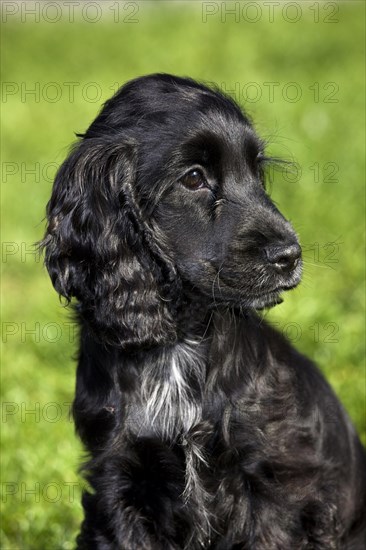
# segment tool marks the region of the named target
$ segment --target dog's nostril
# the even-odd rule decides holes
[[[298,243],[294,243],[289,245],[285,245],[269,246],[264,249],[266,258],[270,264],[272,264],[275,269],[280,272],[289,272],[294,270],[298,263],[301,256],[301,248]]]

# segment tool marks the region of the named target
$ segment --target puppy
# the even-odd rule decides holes
[[[80,328],[80,349],[73,412],[77,431],[91,457],[83,467],[91,489],[83,496],[85,516],[77,542],[79,549],[128,550],[306,550],[364,549],[366,513],[366,461],[364,451],[344,410],[316,367],[255,313],[278,303],[282,292],[296,287],[302,275],[301,249],[293,229],[266,194],[264,168],[269,159],[248,117],[229,97],[189,79],[157,73],[128,82],[106,104],[58,171],[47,211],[48,225],[44,242],[46,264],[56,290],[68,300],[75,299]]]

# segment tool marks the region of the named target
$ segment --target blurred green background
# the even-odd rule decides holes
[[[2,30],[2,265],[2,499],[3,514],[1,549],[71,549],[81,516],[80,495],[82,482],[76,474],[83,452],[74,434],[69,409],[74,390],[76,340],[68,313],[60,303],[39,258],[32,252],[32,243],[43,237],[44,215],[56,167],[64,158],[76,132],[84,132],[106,99],[127,79],[151,72],[167,72],[216,83],[235,97],[254,118],[259,133],[269,141],[269,151],[299,164],[287,172],[269,172],[271,195],[294,224],[304,248],[305,270],[303,285],[285,297],[285,303],[266,314],[299,348],[318,362],[353,420],[365,444],[366,440],[365,418],[364,319],[364,153],[365,149],[364,118],[364,2],[245,3],[241,2],[84,2],[73,8],[65,2],[4,2]]]

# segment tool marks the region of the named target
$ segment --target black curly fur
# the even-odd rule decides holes
[[[301,550],[365,549],[366,465],[364,451],[342,407],[315,366],[256,314],[254,310],[278,304],[280,292],[298,285],[301,274],[300,249],[293,229],[271,202],[264,189],[263,167],[266,160],[262,144],[248,118],[228,96],[190,80],[167,75],[152,75],[129,82],[110,99],[59,170],[47,210],[48,226],[44,242],[47,268],[57,291],[69,300],[76,298],[81,331],[76,393],[73,410],[76,428],[91,456],[84,469],[91,488],[83,497],[85,517],[77,543],[79,549],[164,550]]]

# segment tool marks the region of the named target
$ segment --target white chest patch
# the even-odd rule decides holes
[[[176,435],[186,433],[201,420],[202,406],[202,395],[206,374],[206,367],[204,358],[200,352],[200,342],[187,339],[170,348],[162,350],[157,359],[145,367],[141,392],[142,402],[145,406],[146,422],[155,429],[157,434],[164,439],[174,439]]]

